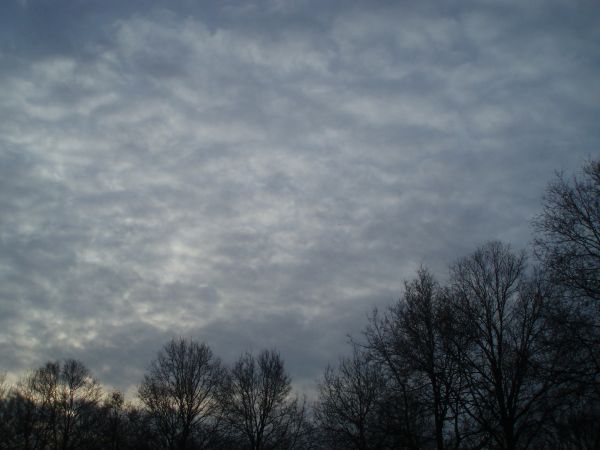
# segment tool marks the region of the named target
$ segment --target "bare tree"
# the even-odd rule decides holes
[[[22,378],[12,390],[9,397],[5,401],[4,417],[2,419],[5,433],[0,444],[0,449],[10,449],[14,448],[33,449],[41,448],[45,443],[40,440],[41,434],[39,432],[40,424],[38,410],[37,406],[33,400],[33,395],[29,395],[26,384]]]
[[[364,353],[355,345],[353,349],[353,355],[349,358],[342,358],[337,368],[327,367],[319,386],[319,397],[314,409],[315,417],[321,436],[328,448],[335,449],[353,449],[362,450],[383,448],[390,440],[382,423],[386,419],[381,416],[382,404],[387,397],[386,380],[380,366],[370,359],[368,354]]]
[[[117,390],[113,390],[107,397],[104,402],[104,412],[105,414],[103,418],[104,424],[103,436],[107,449],[118,450],[124,446],[125,437],[126,417],[125,402],[123,394]]]
[[[246,353],[241,356],[230,371],[222,399],[224,411],[231,435],[241,447],[256,450],[270,448],[295,449],[300,444],[305,422],[305,410],[304,403],[300,404],[297,398],[291,396],[291,380],[285,370],[283,361],[277,351],[264,349],[256,358],[252,353]]]
[[[542,205],[543,211],[534,221],[534,227],[537,234],[534,243],[535,252],[542,264],[548,281],[562,289],[562,296],[552,304],[552,316],[555,333],[552,340],[564,346],[564,357],[559,369],[570,378],[569,391],[563,397],[570,402],[566,410],[560,409],[556,418],[558,435],[570,441],[569,434],[574,435],[577,442],[580,438],[577,429],[583,428],[600,417],[600,349],[600,160],[590,160],[584,166],[581,176],[568,179],[559,173],[546,190]],[[594,442],[600,439],[600,433],[590,429],[586,436]]]
[[[102,395],[101,387],[88,370],[80,361],[68,359],[63,362],[49,362],[32,373],[19,383],[15,392],[14,403],[18,432],[25,448],[43,448],[67,450],[90,447],[93,433],[91,429],[96,425],[93,420],[94,414]]]
[[[454,337],[449,335],[450,327],[453,317],[448,300],[448,295],[426,268],[420,267],[416,279],[405,283],[404,302],[400,302],[392,311],[396,316],[402,335],[403,344],[401,350],[409,364],[421,380],[420,396],[431,411],[434,422],[434,436],[437,450],[444,450],[447,442],[456,446],[460,437],[457,419],[459,413],[453,409],[453,396],[457,394],[459,373],[456,361],[448,350],[449,341]],[[445,430],[453,424],[454,440],[446,439],[452,432]]]
[[[533,223],[537,233],[535,244],[536,252],[545,265],[550,277],[570,290],[572,295],[592,299],[600,303],[600,161],[590,161],[583,167],[583,178],[574,177],[572,181],[566,180],[562,174],[558,174],[556,180],[548,186],[543,201],[543,210]]]
[[[140,399],[150,412],[157,430],[162,437],[166,448],[183,450],[190,446],[192,440],[207,444],[211,439],[216,427],[218,411],[217,395],[224,373],[219,360],[206,344],[183,339],[172,339],[159,353],[157,359],[153,361],[138,390]]]
[[[441,450],[449,446],[458,446],[460,438],[459,416],[456,401],[459,373],[456,362],[449,351],[450,340],[449,334],[452,315],[446,290],[441,287],[430,272],[421,266],[415,279],[405,282],[405,292],[403,297],[382,315],[375,313],[365,331],[367,342],[366,348],[374,358],[378,359],[395,384],[400,399],[404,399],[404,434],[413,438],[408,440],[414,446],[420,446],[424,441],[432,440],[437,449]],[[433,422],[432,427],[427,424],[428,420]],[[422,432],[431,428],[432,433]]]
[[[85,435],[89,429],[95,425],[90,419],[94,414],[102,396],[102,391],[100,385],[91,375],[90,371],[80,361],[69,359],[64,361],[62,368],[60,380],[60,400],[62,407],[61,415],[62,423],[62,449],[79,448],[86,444]]]
[[[557,389],[558,381],[552,375],[552,367],[557,361],[557,347],[547,346],[547,324],[544,313],[545,303],[550,295],[540,285],[526,276],[525,257],[523,253],[514,253],[508,246],[495,241],[485,245],[469,256],[460,260],[452,267],[451,276],[458,333],[468,337],[454,353],[460,364],[467,388],[461,399],[464,410],[479,426],[484,444],[489,445],[491,441],[499,448],[510,450],[529,447],[545,422],[550,412],[549,403],[552,391]]]

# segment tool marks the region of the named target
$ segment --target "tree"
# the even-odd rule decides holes
[[[381,367],[372,360],[355,345],[352,357],[341,359],[337,368],[327,367],[319,386],[319,397],[314,409],[317,425],[323,440],[330,449],[355,449],[360,450],[385,448],[384,446],[389,440],[385,428],[382,423],[384,419],[381,415],[382,405],[387,396],[386,387],[386,379],[382,372]]]
[[[84,448],[92,448],[93,438],[93,430],[96,425],[94,415],[102,395],[101,387],[84,364],[77,360],[68,359],[63,362],[49,362],[36,370],[18,384],[13,400],[14,419],[17,438],[25,448],[45,448],[66,450]]]
[[[543,266],[548,281],[562,290],[562,296],[552,304],[552,317],[556,334],[553,341],[561,342],[566,349],[562,370],[571,376],[572,388],[567,398],[572,399],[572,404],[565,416],[571,417],[568,424],[559,424],[562,429],[569,429],[575,423],[596,420],[600,413],[600,317],[600,160],[590,160],[584,165],[580,179],[575,176],[570,180],[559,173],[554,181],[548,185],[542,204],[543,211],[534,221],[534,227],[537,234],[534,243],[535,252]],[[595,439],[600,439],[598,432]]]
[[[293,449],[299,447],[305,423],[305,404],[299,404],[298,399],[291,396],[291,380],[285,370],[283,361],[276,350],[264,350],[257,357],[248,352],[242,355],[230,370],[224,390],[222,399],[224,412],[231,436],[241,447],[256,450],[271,448]]]
[[[551,293],[546,290],[544,284],[526,275],[525,254],[513,252],[508,245],[491,241],[469,256],[458,261],[451,269],[453,304],[456,314],[454,335],[464,337],[459,345],[455,346],[454,355],[461,370],[466,387],[461,400],[464,411],[479,427],[482,443],[509,450],[528,447],[544,425],[551,411],[550,402],[561,384],[552,369],[558,360],[560,345],[547,345],[549,331],[544,312]]]
[[[158,432],[162,436],[164,448],[184,450],[190,446],[192,441],[198,441],[207,444],[211,438],[217,423],[218,410],[217,395],[224,372],[218,359],[206,344],[183,339],[174,339],[165,345],[151,365],[138,390],[139,398],[148,409]]]
[[[23,380],[20,380],[15,388],[11,391],[10,396],[5,399],[5,405],[2,421],[4,430],[4,434],[0,443],[0,449],[11,449],[16,448],[31,449],[42,448],[45,444],[40,438],[42,437],[39,431],[41,426],[38,408],[33,399],[33,395],[27,395],[27,388]]]
[[[448,295],[426,268],[422,267],[417,273],[416,279],[405,283],[404,303],[400,303],[392,311],[396,316],[403,340],[402,353],[421,380],[420,396],[433,414],[435,443],[438,450],[446,449],[446,427],[452,417],[453,397],[456,393],[458,373],[456,361],[451,357],[448,347],[451,338],[448,334],[453,317],[448,302]],[[455,420],[454,433],[454,442],[459,440],[458,427]],[[454,418],[459,417],[455,410]]]
[[[572,181],[566,180],[562,174],[557,174],[557,179],[547,187],[542,205],[544,211],[533,221],[537,236],[535,243],[536,253],[544,264],[548,272],[548,276],[569,290],[572,296],[591,299],[600,303],[600,161],[589,161],[583,168],[583,178],[574,177]]]
[[[7,448],[7,444],[12,440],[14,433],[11,424],[12,420],[9,399],[9,389],[6,383],[6,375],[1,373],[0,374],[0,449]]]
[[[397,425],[406,437],[405,442],[419,448],[425,441],[432,440],[438,450],[445,449],[448,442],[458,445],[458,414],[454,412],[456,402],[454,398],[458,373],[455,362],[448,350],[449,340],[448,335],[449,323],[452,319],[445,289],[441,288],[433,276],[426,268],[421,267],[414,280],[406,281],[404,296],[381,316],[377,312],[370,318],[370,323],[365,332],[367,343],[366,347],[372,356],[379,361],[393,383],[403,406],[401,409],[403,420],[398,420]],[[432,430],[431,434],[425,430]],[[449,430],[451,424],[453,429]]]
[[[107,449],[116,450],[123,448],[125,439],[126,413],[123,394],[117,390],[113,390],[105,400],[103,407],[103,418],[104,428],[103,432],[105,444]]]

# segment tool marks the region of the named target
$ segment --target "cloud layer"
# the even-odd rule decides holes
[[[205,341],[228,362],[244,350],[279,347],[299,387],[309,390],[324,366],[345,351],[346,333],[359,333],[371,308],[391,303],[401,295],[402,283],[423,262],[444,278],[446,264],[488,239],[502,239],[524,248],[530,240],[529,221],[538,210],[540,197],[555,169],[573,171],[598,151],[600,106],[600,11],[593,2],[450,2],[446,3],[348,2],[218,2],[200,7],[184,1],[169,7],[143,8],[141,2],[64,2],[24,1],[3,5],[0,62],[0,370],[15,374],[51,358],[80,357],[106,383],[126,389],[137,383],[151,359],[170,336],[181,335]]]

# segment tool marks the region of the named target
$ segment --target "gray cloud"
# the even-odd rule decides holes
[[[500,238],[524,248],[530,240],[529,220],[538,211],[540,195],[556,169],[574,170],[597,151],[600,86],[598,8],[590,2],[450,2],[441,7],[432,3],[358,2],[224,2],[200,7],[187,1],[143,9],[140,2],[23,2],[8,2],[1,20],[0,70],[0,371],[18,373],[52,358],[79,357],[107,384],[131,390],[160,346],[174,334],[205,340],[228,362],[247,349],[279,347],[299,387],[309,391],[324,366],[346,350],[347,333],[359,334],[371,309],[391,303],[401,295],[402,283],[423,262],[444,278],[447,264],[485,240]]]

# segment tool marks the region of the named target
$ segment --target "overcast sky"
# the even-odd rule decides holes
[[[358,335],[373,307],[389,305],[401,296],[403,283],[423,263],[443,279],[451,262],[492,238],[509,242],[516,248],[527,248],[532,238],[530,220],[539,211],[541,195],[557,169],[572,173],[600,150],[600,4],[596,1],[239,1],[97,1],[3,0],[0,6],[0,372],[19,374],[52,358],[80,358],[104,384],[127,389],[139,382],[151,359],[171,336],[184,336],[206,342],[228,363],[244,351],[278,347],[298,388],[310,391],[326,365],[348,351],[347,334]]]

